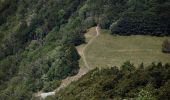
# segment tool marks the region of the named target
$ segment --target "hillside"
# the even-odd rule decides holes
[[[133,62],[135,66],[141,62],[149,64],[154,61],[156,62],[160,61],[163,63],[167,63],[169,58],[169,54],[160,52],[161,48],[160,46],[164,39],[169,39],[170,31],[170,0],[96,0],[24,0],[0,0],[0,100],[29,100],[34,98],[34,94],[38,92],[48,92],[54,90],[61,85],[63,80],[76,75],[81,71],[81,67],[86,67],[82,60],[85,56],[79,55],[76,46],[82,47],[82,43],[87,43],[89,38],[85,38],[89,29],[95,26],[98,26],[102,29],[101,36],[90,44],[86,50],[84,50],[86,57],[88,63],[91,68],[92,69],[99,65],[102,67],[109,67],[106,65],[110,64],[109,66],[119,65],[118,68],[124,61],[131,60],[128,56],[135,56]],[[116,56],[105,60],[100,61],[98,57],[98,53]],[[125,51],[126,49],[134,49],[132,50],[141,49],[151,50],[154,53],[142,51],[134,53]],[[108,40],[107,44],[110,48],[103,47],[100,45],[104,41],[101,39]],[[108,52],[113,48],[117,48],[116,50],[124,51],[115,55],[118,53]],[[169,50],[169,44],[167,41],[163,51],[166,52]],[[135,38],[143,46],[137,47],[138,43],[135,43]],[[109,63],[113,58],[121,61]],[[118,57],[127,54],[127,56],[124,60]],[[121,43],[121,40],[128,44]],[[143,58],[139,62],[138,58]],[[112,36],[117,38],[111,39]],[[160,86],[164,86],[163,82]],[[104,32],[103,29],[108,31]],[[110,39],[113,42],[109,42]],[[115,45],[123,45],[121,46],[117,46]],[[125,48],[130,47],[132,48]]]
[[[82,5],[84,1],[75,0],[73,3],[72,0],[59,1],[53,0],[46,1],[44,0],[8,0],[3,0],[0,4],[0,34],[1,36],[0,47],[0,96],[1,100],[30,100],[35,92],[42,90],[48,90],[50,83],[54,85],[52,89],[53,89],[59,86],[54,84],[60,85],[60,81],[65,78],[69,76],[75,75],[79,69],[78,61],[80,57],[77,52],[74,45],[77,45],[83,42],[84,40],[82,33],[82,29],[78,30],[74,28],[69,29],[69,27],[72,27],[68,22],[76,12],[80,5]]]
[[[73,83],[68,87],[64,89],[55,95],[56,96],[46,98],[45,100],[65,100],[69,98],[69,100],[88,100],[86,99],[95,100],[124,100],[122,99],[131,100],[169,100],[170,96],[169,94],[170,90],[168,87],[169,87],[170,83],[169,78],[170,68],[169,64],[163,65],[160,63],[156,64],[154,63],[148,66],[144,66],[141,64],[139,68],[136,69],[134,65],[129,62],[127,62],[120,66],[121,70],[116,67],[109,68],[105,69],[95,69],[91,71],[86,75],[83,77],[78,81]]]
[[[86,49],[83,53],[85,54],[88,66],[83,62],[83,56],[80,60],[80,66],[91,69],[89,72],[77,81],[73,81],[71,84],[57,92],[52,96],[45,98],[45,100],[65,100],[69,98],[69,100],[85,100],[89,99],[96,100],[121,100],[125,99],[129,100],[162,100],[160,99],[168,100],[170,97],[169,93],[170,91],[167,87],[170,85],[169,80],[170,78],[169,73],[170,75],[169,69],[170,67],[168,63],[170,63],[170,54],[165,54],[160,50],[163,40],[170,38],[168,37],[158,37],[137,35],[127,36],[112,36],[108,32],[108,30],[99,30],[100,35],[95,39],[91,43]],[[89,42],[95,35],[94,35],[96,28],[92,27],[85,35],[87,42],[86,46]],[[83,47],[85,47],[84,44],[77,47],[78,50],[82,50]],[[127,44],[129,46],[123,46]],[[127,63],[126,60],[130,60]],[[153,63],[158,62],[160,63]]]

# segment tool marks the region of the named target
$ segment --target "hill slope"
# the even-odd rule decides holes
[[[50,97],[45,100],[65,100],[69,98],[69,100],[85,100],[89,99],[98,100],[121,100],[125,99],[138,100],[158,100],[162,99],[167,100],[170,98],[169,94],[170,90],[168,87],[170,84],[170,78],[169,74],[170,68],[169,64],[163,65],[161,63],[155,64],[154,63],[149,66],[148,65],[145,69],[143,65],[142,65],[138,68],[136,70],[134,65],[127,62],[120,67],[121,69],[116,68],[118,67],[113,67],[109,69],[95,69],[91,71],[86,75],[78,81],[71,84],[70,86],[56,94],[54,97]]]
[[[0,0],[0,98],[3,100],[11,100],[9,99],[18,100],[29,100],[32,98],[32,94],[36,92],[41,90],[45,91],[49,91],[59,86],[62,80],[69,76],[77,74],[79,69],[79,61],[80,57],[75,47],[85,42],[84,33],[91,27],[98,25],[102,28],[110,30],[112,34],[126,35],[137,34],[148,35],[165,36],[169,36],[170,22],[170,15],[169,11],[170,7],[170,0],[101,0],[95,1],[97,0],[11,0]]]
[[[1,37],[0,46],[0,98],[3,100],[11,100],[9,99],[18,100],[22,99],[26,100],[30,100],[34,92],[42,90],[47,91],[51,87],[46,87],[53,83],[60,84],[61,80],[69,76],[71,76],[77,73],[79,69],[78,61],[80,57],[74,45],[84,42],[84,40],[81,29],[78,30],[74,28],[68,29],[73,26],[67,24],[71,18],[75,14],[78,9],[84,2],[83,0],[75,0],[74,2],[71,0],[57,0],[48,0],[50,1],[38,0],[3,0],[0,4],[0,33]],[[52,89],[58,87],[58,85],[54,85]],[[71,24],[73,25],[80,26],[77,24]]]

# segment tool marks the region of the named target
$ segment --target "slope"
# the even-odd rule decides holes
[[[55,90],[51,92],[46,93],[40,92],[34,95],[37,97],[40,97],[44,99],[45,98],[48,96],[54,95],[62,89],[66,87],[72,83],[73,82],[79,79],[84,75],[91,69],[89,65],[88,64],[88,59],[86,59],[86,55],[85,52],[86,50],[99,35],[99,29],[98,25],[95,29],[96,31],[96,35],[92,37],[91,38],[88,42],[87,40],[87,44],[84,45],[81,50],[79,49],[78,51],[81,56],[82,56],[82,60],[83,60],[85,66],[80,68],[78,74],[74,76],[70,77],[65,78],[67,79],[62,80],[62,82],[60,86]],[[91,32],[89,32],[85,34],[89,35],[87,34]]]

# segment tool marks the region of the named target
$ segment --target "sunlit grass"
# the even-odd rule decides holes
[[[108,31],[106,30],[100,30],[100,36],[90,45],[88,47],[85,52],[86,57],[89,65],[91,68],[99,67],[100,68],[107,67],[118,66],[122,65],[122,63],[126,61],[130,61],[136,65],[138,65],[142,63],[142,62],[146,65],[148,65],[152,63],[153,62],[157,62],[170,63],[170,54],[165,54],[161,52],[161,47],[163,40],[164,40],[170,37],[164,37],[144,36],[137,35],[129,36],[116,36],[110,35]],[[89,31],[92,33],[95,33],[95,28],[93,28]],[[80,59],[80,65],[82,65],[82,61]],[[89,34],[90,33],[86,34],[89,35]],[[87,41],[89,39],[88,37]]]

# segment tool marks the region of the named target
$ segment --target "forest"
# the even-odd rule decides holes
[[[87,31],[90,28],[98,25],[100,28],[109,30],[112,35],[140,35],[163,36],[170,36],[170,0],[95,0],[0,0],[0,100],[30,100],[35,92],[42,91],[50,91],[58,87],[61,83],[62,79],[77,74],[80,68],[79,63],[80,56],[75,47],[86,42],[84,35]],[[77,87],[77,90],[73,90],[69,88],[57,95],[56,98],[64,100],[68,97],[72,98],[74,100],[79,99],[86,100],[88,95],[90,99],[98,100],[108,98],[140,98],[140,96],[148,96],[153,99],[158,98],[164,98],[164,100],[168,100],[170,98],[169,93],[170,89],[166,88],[170,85],[169,80],[170,79],[169,64],[163,65],[161,63],[152,65],[145,68],[137,68],[129,63],[125,63],[120,70],[115,67],[108,69],[101,69],[103,70],[96,69],[90,72],[78,82],[72,85]],[[162,52],[169,53],[170,51],[169,40],[166,40],[162,45]],[[87,93],[82,92],[78,88],[84,85]],[[142,77],[139,81],[137,76]],[[97,88],[97,86],[104,86],[101,88]],[[78,96],[74,94],[81,92]],[[91,77],[95,81],[90,81]],[[105,77],[114,77],[109,79]],[[114,90],[118,84],[116,91]],[[96,80],[99,78],[103,80]],[[94,91],[90,90],[94,88]]]

